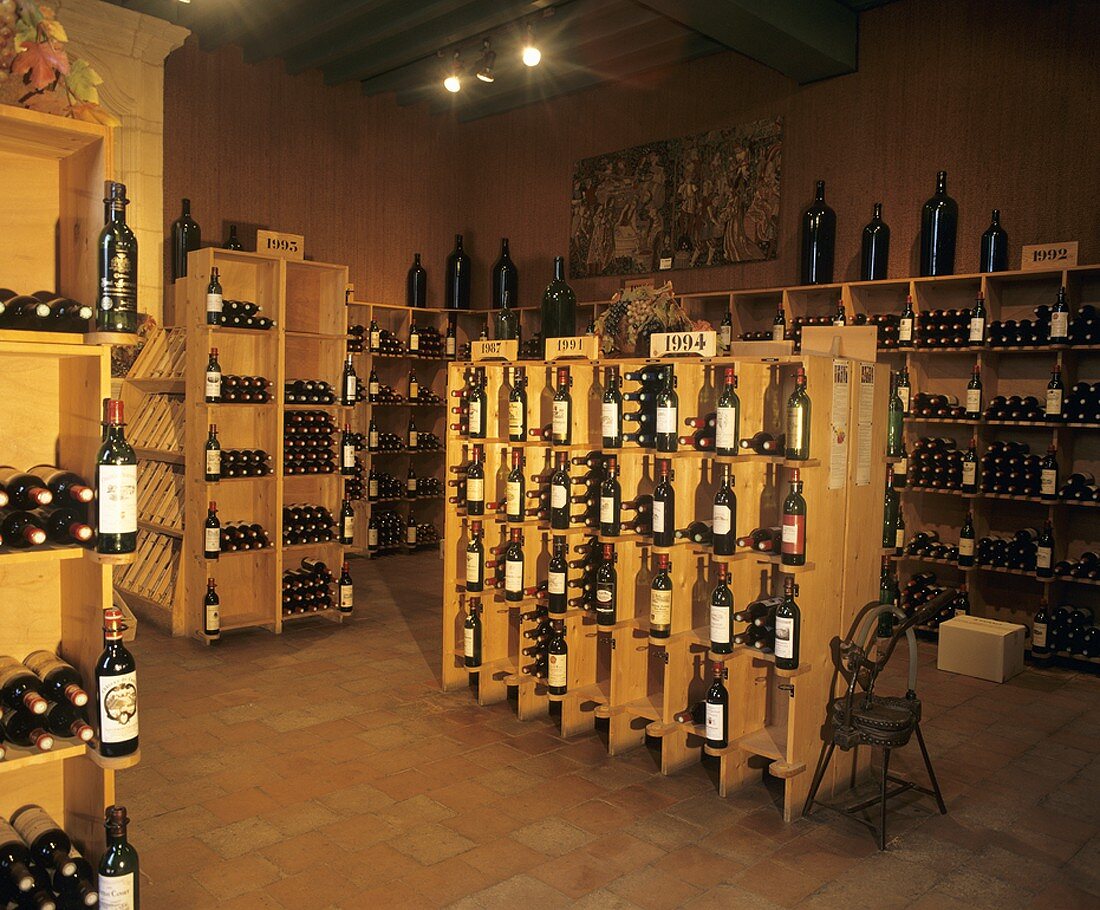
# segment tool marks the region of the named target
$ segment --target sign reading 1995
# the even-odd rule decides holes
[[[694,356],[709,358],[716,356],[717,342],[717,333],[712,331],[697,331],[658,333],[651,335],[650,357],[655,358],[665,356]]]
[[[257,235],[257,242],[256,249],[257,253],[276,256],[285,259],[300,260],[304,259],[304,235],[258,230]]]

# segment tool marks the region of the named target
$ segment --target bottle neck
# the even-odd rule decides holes
[[[820,202],[824,202],[825,190],[825,185],[824,181],[818,181],[816,185],[815,196],[815,201]]]
[[[561,257],[556,257],[554,263],[554,281],[565,281],[564,259]]]
[[[126,224],[126,203],[118,201],[112,201],[108,203],[108,218],[111,223],[120,224]]]
[[[125,441],[124,428],[122,424],[108,424],[106,436],[106,441]]]

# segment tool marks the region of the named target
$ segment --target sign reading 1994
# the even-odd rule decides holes
[[[304,235],[285,233],[263,230],[258,230],[257,235],[257,244],[256,249],[258,253],[276,256],[285,259],[300,260],[304,259]]]
[[[710,358],[716,356],[717,342],[717,332],[712,331],[699,331],[656,333],[651,336],[650,357],[673,356],[678,355]]]

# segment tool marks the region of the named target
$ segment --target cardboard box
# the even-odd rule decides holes
[[[1002,683],[1023,670],[1026,628],[1022,625],[969,616],[958,616],[939,625],[938,669]]]

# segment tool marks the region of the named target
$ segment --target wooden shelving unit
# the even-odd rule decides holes
[[[811,459],[795,464],[780,458],[745,456],[722,458],[683,448],[673,458],[678,528],[697,518],[709,518],[720,462],[732,463],[737,497],[736,534],[776,523],[792,466],[800,468],[808,514],[808,564],[784,568],[777,559],[752,552],[714,558],[707,548],[685,542],[670,548],[653,548],[650,539],[629,532],[616,539],[619,611],[614,626],[597,627],[593,612],[571,606],[564,617],[568,654],[569,693],[552,699],[543,681],[526,674],[525,634],[536,626],[534,597],[510,604],[492,587],[482,594],[482,663],[475,690],[480,704],[504,701],[513,688],[520,719],[547,714],[551,701],[559,701],[563,736],[592,730],[596,718],[606,719],[608,751],[614,756],[659,739],[662,771],[667,775],[699,759],[705,750],[701,730],[674,723],[674,715],[701,700],[710,682],[709,659],[727,664],[732,744],[719,753],[718,791],[725,795],[768,773],[785,781],[785,817],[797,815],[808,788],[832,680],[829,639],[844,633],[852,615],[877,594],[879,539],[882,518],[887,370],[870,362],[842,361],[850,380],[833,415],[834,360],[820,356],[675,360],[681,418],[714,412],[722,367],[732,363],[738,372],[742,435],[780,429],[796,366],[805,366],[812,400]],[[709,601],[718,562],[728,562],[737,605],[782,588],[783,573],[795,573],[803,615],[800,670],[785,674],[755,648],[737,648],[728,656],[709,655]],[[443,689],[464,689],[472,679],[462,660],[463,624],[468,598],[463,581],[469,517],[448,507],[444,554]],[[525,588],[545,580],[552,537],[564,534],[573,560],[577,544],[604,541],[582,525],[558,532],[535,520],[514,526],[495,514],[483,516],[485,550],[502,544],[513,526],[524,529]],[[487,372],[490,439],[484,441],[487,501],[502,501],[511,445],[506,440],[506,371],[504,365],[481,363]],[[571,362],[574,453],[600,452],[599,407],[605,362]],[[671,638],[651,639],[647,625],[654,552],[670,552],[675,593]],[[606,453],[617,455],[624,501],[654,491],[656,452],[629,444]],[[527,361],[528,427],[550,423],[554,364]],[[535,490],[553,460],[554,447],[538,442],[524,445],[528,491]],[[448,431],[447,477],[459,477],[475,442]],[[465,363],[450,367],[450,388],[463,388]],[[833,419],[848,423],[842,442],[831,447]],[[826,785],[840,788],[851,770],[850,759]],[[616,360],[622,373],[656,361]],[[859,422],[869,426],[860,448]],[[860,412],[861,380],[868,391]],[[574,478],[589,469],[573,466]]]
[[[95,240],[102,225],[104,180],[111,174],[111,133],[104,127],[0,105],[0,283],[26,293],[47,288],[82,301],[92,300],[96,286]],[[100,443],[102,403],[110,394],[110,347],[86,343],[81,335],[7,331],[0,333],[0,394],[7,405],[7,430],[0,439],[0,461],[20,467],[52,462],[92,479]],[[113,563],[129,562],[133,557],[102,559],[86,549],[73,546],[0,551],[0,653],[19,659],[38,648],[55,651],[80,670],[90,690],[94,682],[94,665],[102,649],[102,611],[111,604]],[[12,746],[0,767],[0,813],[6,818],[26,803],[42,804],[63,826],[94,866],[104,848],[103,810],[115,801],[115,770],[136,763],[136,756],[120,762],[101,759],[92,747],[64,739],[50,752],[32,755]]]

